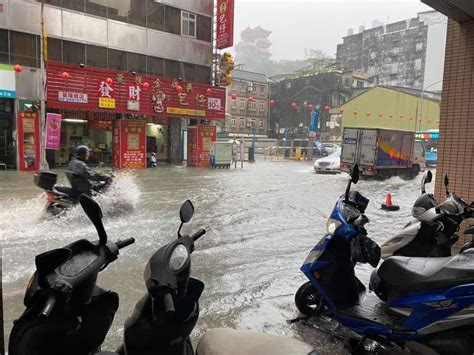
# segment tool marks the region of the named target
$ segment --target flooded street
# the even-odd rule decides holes
[[[193,336],[198,339],[208,328],[223,327],[258,330],[298,337],[317,345],[320,353],[345,353],[340,343],[330,343],[325,335],[300,325],[287,325],[286,320],[298,316],[293,300],[295,292],[306,279],[299,269],[308,252],[325,232],[326,221],[339,195],[343,194],[347,181],[347,175],[315,175],[310,162],[278,161],[261,161],[245,165],[244,169],[216,170],[166,166],[130,173],[119,173],[115,190],[99,199],[105,214],[105,226],[111,241],[132,236],[137,240],[135,244],[121,252],[120,258],[99,275],[99,283],[102,287],[114,290],[120,294],[120,307],[103,349],[115,349],[121,343],[124,322],[131,312],[135,303],[145,292],[143,270],[149,258],[159,247],[175,238],[179,223],[179,207],[187,199],[191,199],[195,207],[194,219],[183,230],[190,233],[204,227],[208,233],[198,241],[192,259],[192,274],[207,284],[201,299],[201,315]],[[67,216],[56,220],[44,220],[39,217],[47,197],[32,182],[32,175],[9,171],[0,173],[0,219],[3,242],[3,283],[6,336],[7,340],[13,321],[24,309],[22,302],[24,289],[34,268],[34,255],[64,245],[81,238],[96,239],[95,230],[79,206]],[[355,187],[371,200],[366,214],[372,222],[366,226],[370,237],[381,243],[409,221],[412,205],[419,193],[421,174],[414,180],[408,182],[396,177],[386,181],[362,181]],[[396,212],[384,212],[379,207],[388,192],[402,209]],[[370,266],[358,266],[358,273],[365,284],[371,270]]]

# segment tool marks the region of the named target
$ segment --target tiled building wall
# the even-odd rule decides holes
[[[448,25],[444,75],[440,117],[440,138],[438,146],[438,161],[435,194],[438,200],[442,200],[445,196],[443,182],[444,173],[448,173],[450,184],[448,188],[468,201],[474,201],[474,21],[458,23],[450,19]],[[471,238],[461,237],[459,243],[462,244]],[[460,228],[462,232],[467,224],[463,224]]]

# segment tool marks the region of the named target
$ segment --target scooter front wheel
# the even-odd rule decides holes
[[[316,291],[310,282],[305,282],[298,290],[295,295],[295,303],[297,308],[300,312],[306,316],[318,316],[322,314],[327,308],[324,303],[322,296]]]

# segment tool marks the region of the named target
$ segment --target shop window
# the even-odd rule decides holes
[[[147,73],[148,75],[159,76],[164,76],[164,60],[165,59],[148,56],[146,59],[147,63]]]
[[[128,16],[130,9],[131,5],[130,4],[130,0],[108,0],[108,5],[107,14],[108,18],[114,20],[124,22],[128,22]]]
[[[10,44],[11,62],[16,64],[20,64],[28,66],[37,67],[37,36],[29,34],[11,31],[10,32]]]
[[[240,127],[243,128],[245,127],[245,119],[244,118],[240,118]]]
[[[264,113],[264,102],[259,102],[259,111],[260,113]]]
[[[266,86],[264,85],[260,85],[259,88],[260,95],[264,96],[266,92]]]
[[[131,24],[137,25],[139,26],[146,27],[146,1],[142,0],[138,1],[132,1],[132,6],[130,6],[130,9],[128,17],[128,22]]]
[[[127,70],[127,53],[122,51],[110,49],[108,49],[108,69],[123,71]]]
[[[180,35],[181,21],[181,12],[180,10],[173,7],[167,6],[165,6],[165,32],[171,33],[175,34]]]
[[[236,110],[237,108],[237,101],[233,99],[231,101],[231,109]]]
[[[167,60],[166,58],[165,63],[165,76],[171,78],[176,78],[176,79],[180,77],[179,63],[177,61],[171,60]]]
[[[194,64],[187,63],[183,63],[183,74],[184,74],[182,78],[187,81],[196,81],[196,69]]]
[[[232,117],[231,121],[231,125],[232,127],[236,127],[236,121],[235,117]]]
[[[0,63],[9,63],[9,53],[8,36],[8,32],[9,31],[1,29],[3,30],[0,30]]]
[[[246,91],[247,87],[247,86],[246,82],[240,82],[240,91]]]
[[[62,7],[65,8],[76,11],[83,12],[84,12],[85,8],[85,0],[62,0]]]
[[[130,71],[134,71],[138,73],[146,74],[146,56],[141,54],[133,53],[128,53],[128,70]]]
[[[206,84],[210,84],[211,80],[211,72],[209,67],[204,66],[196,65],[196,82]]]
[[[263,120],[259,120],[259,128],[262,129],[264,128],[264,121]]]
[[[201,15],[197,15],[197,33],[196,38],[203,41],[210,42],[211,42],[212,38],[212,29],[211,31],[212,25],[212,21],[210,17],[203,16]]]
[[[99,16],[105,18],[107,18],[107,6],[103,3],[106,3],[102,0],[86,0],[85,3],[85,12],[92,15]]]
[[[164,21],[165,23],[164,17],[165,9],[164,11],[165,5],[158,3],[154,0],[147,0],[147,27],[155,30],[164,31]]]
[[[91,45],[87,45],[86,49],[87,51],[87,67],[107,68],[107,48],[103,47],[95,46]]]
[[[181,34],[184,36],[189,36],[195,38],[196,36],[196,15],[182,10],[181,15],[181,23],[182,25],[181,30]]]
[[[65,63],[76,64],[86,63],[85,56],[85,45],[80,43],[65,41],[63,41],[63,62]]]

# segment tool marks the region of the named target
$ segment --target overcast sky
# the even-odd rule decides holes
[[[376,19],[385,23],[415,17],[418,12],[433,10],[418,0],[294,0],[287,1],[275,0],[235,0],[235,12],[234,45],[240,41],[240,32],[248,26],[253,27],[259,25],[272,32],[270,39],[273,44],[270,48],[273,59],[301,59],[304,55],[304,48],[318,48],[331,55],[335,55],[337,44],[342,42],[342,37],[346,35],[349,28],[353,28],[356,34],[360,26],[365,24],[366,29],[371,28],[372,21]]]

